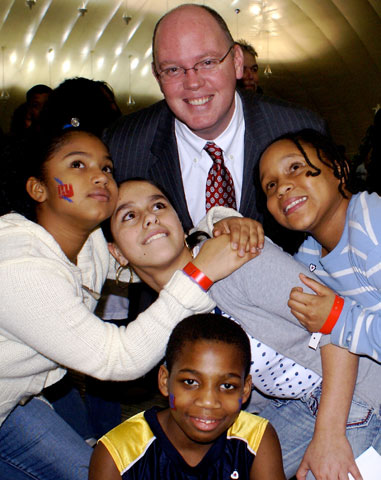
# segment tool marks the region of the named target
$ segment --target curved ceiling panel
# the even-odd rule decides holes
[[[375,106],[381,102],[381,0],[211,0],[202,2],[216,9],[226,20],[235,38],[244,38],[254,44],[259,54],[262,85],[266,93],[305,105],[317,111],[327,119],[332,132],[338,142],[346,146],[350,154],[354,153],[372,120]],[[79,76],[105,80],[114,88],[119,104],[125,113],[131,111],[125,102],[131,92],[136,102],[134,109],[140,108],[161,98],[160,91],[150,71],[151,54],[150,47],[153,28],[159,17],[169,9],[184,2],[173,0],[36,0],[33,7],[33,0],[1,0],[0,5],[0,46],[4,47],[4,87],[12,96],[7,102],[0,104],[1,120],[0,126],[7,131],[10,117],[15,107],[24,101],[25,92],[34,84],[45,83],[54,87],[67,78]],[[267,79],[262,72],[269,62],[273,75]]]

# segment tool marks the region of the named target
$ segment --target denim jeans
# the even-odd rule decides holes
[[[23,406],[17,406],[7,418],[0,428],[0,480],[19,480],[23,479],[46,480],[88,480],[88,468],[91,456],[93,450],[52,408],[49,404],[39,398],[34,398]]]
[[[300,399],[291,400],[273,399],[259,414],[269,420],[277,432],[281,444],[285,474],[287,478],[294,477],[307,447],[312,439],[321,392],[320,385],[312,392]],[[381,455],[381,414],[354,396],[348,418],[346,433],[355,458],[365,451],[368,447],[373,446]],[[307,478],[315,478],[311,476]]]

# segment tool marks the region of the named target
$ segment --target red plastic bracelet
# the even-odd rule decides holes
[[[330,334],[338,319],[340,315],[344,305],[344,299],[336,294],[335,298],[334,303],[330,312],[325,322],[322,327],[321,326],[320,332],[324,334]]]
[[[191,262],[190,262],[183,268],[183,272],[185,273],[195,281],[200,287],[206,291],[212,286],[213,282],[212,280],[211,280],[200,270]]]

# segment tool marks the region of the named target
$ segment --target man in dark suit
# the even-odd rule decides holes
[[[222,148],[227,168],[231,171],[236,191],[237,207],[242,214],[255,219],[259,217],[255,204],[255,192],[253,182],[253,169],[263,148],[273,139],[288,131],[304,128],[314,128],[324,132],[324,122],[316,115],[311,112],[286,103],[244,92],[236,93],[236,81],[243,75],[243,54],[239,46],[235,44],[223,19],[214,11],[205,6],[183,5],[165,15],[156,25],[153,41],[153,72],[166,99],[145,109],[122,118],[105,135],[115,166],[117,181],[132,176],[147,177],[160,183],[170,194],[186,229],[192,227],[205,214],[205,187],[207,175],[212,162],[203,148],[205,141],[214,141]]]

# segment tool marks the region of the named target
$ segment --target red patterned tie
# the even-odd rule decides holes
[[[213,164],[209,171],[206,186],[206,211],[215,206],[224,206],[236,209],[236,205],[234,183],[231,175],[224,163],[222,150],[213,142],[207,142],[203,149],[210,155],[213,161]]]

